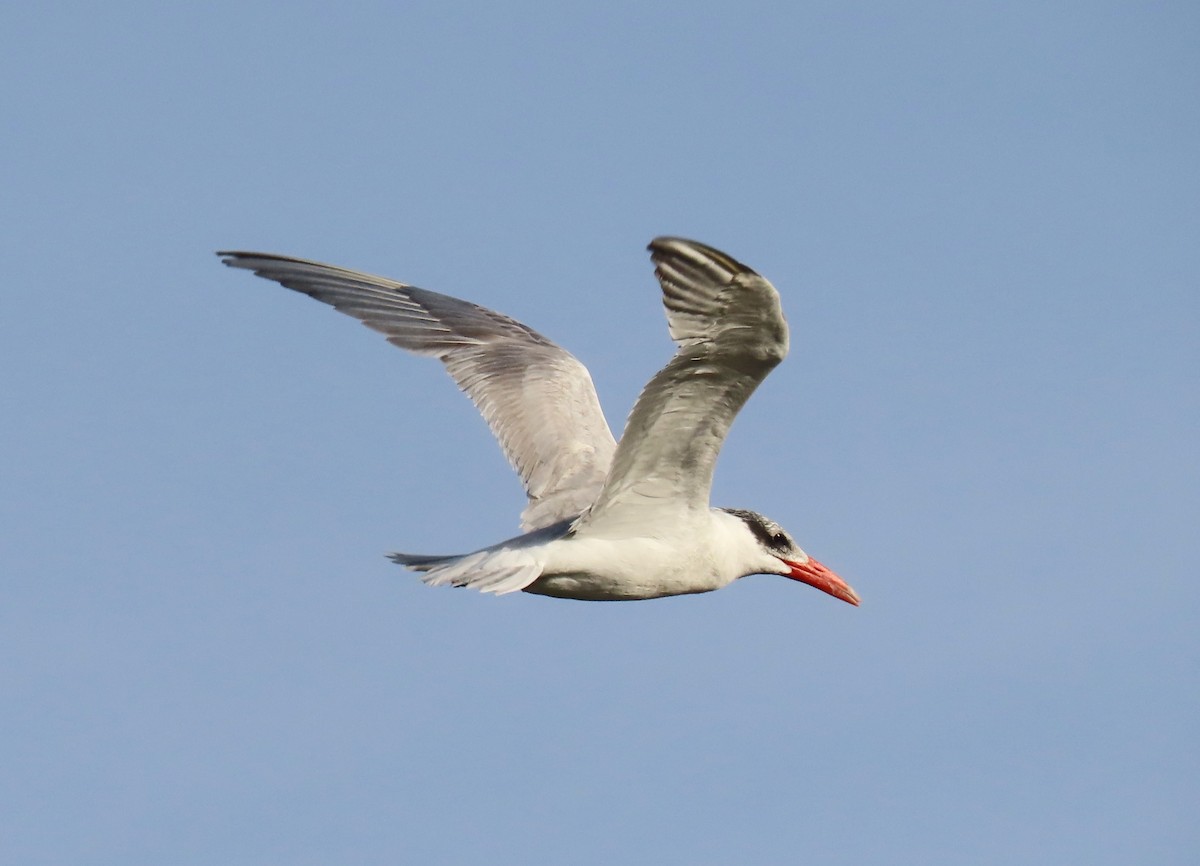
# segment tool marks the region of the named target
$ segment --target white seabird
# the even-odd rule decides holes
[[[660,237],[648,245],[663,295],[670,336],[680,347],[670,362],[649,381],[636,402],[619,445],[611,434],[587,369],[569,353],[522,323],[472,303],[376,276],[292,257],[252,252],[218,252],[226,265],[247,270],[328,304],[385,335],[391,343],[415,353],[437,357],[480,410],[521,479],[529,499],[521,517],[522,535],[467,554],[430,556],[395,553],[391,559],[421,573],[426,584],[464,586],[500,595],[517,591],[582,600],[632,600],[711,591],[749,574],[778,574],[800,581],[857,606],[860,598],[845,581],[804,552],[779,525],[751,510],[710,507],[709,499],[716,458],[734,418],[759,383],[788,354],[788,330],[776,288],[751,269],[716,249],[681,238]]]

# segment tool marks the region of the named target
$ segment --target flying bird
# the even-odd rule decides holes
[[[226,265],[247,270],[323,302],[384,334],[390,343],[417,354],[436,357],[481,412],[522,481],[529,501],[520,518],[523,534],[473,552],[451,555],[392,554],[390,559],[419,573],[426,584],[468,587],[499,595],[517,591],[580,600],[636,600],[717,590],[749,574],[777,574],[800,581],[857,606],[860,598],[844,580],[802,550],[781,526],[752,510],[709,506],[715,461],[733,420],[757,386],[788,353],[788,329],[777,290],[756,272],[715,248],[680,238],[659,236],[648,247],[662,291],[669,332],[678,349],[671,361],[650,380],[637,399],[619,444],[607,424],[588,371],[574,356],[526,325],[473,303],[372,275],[288,256],[232,251],[218,253]]]

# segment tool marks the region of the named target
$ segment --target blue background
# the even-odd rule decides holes
[[[773,863],[863,864],[1194,863],[1198,855],[1200,532],[1200,13],[1194,3],[618,3],[11,3],[0,16],[0,237],[6,266],[0,354],[0,861],[20,864]],[[792,326],[792,353],[740,415],[718,467],[714,502],[768,513],[863,594],[859,610],[781,578],[751,577],[717,594],[613,606],[430,589],[383,559],[388,550],[462,551],[513,534],[523,495],[483,423],[434,362],[408,357],[326,307],[218,264],[216,248],[266,249],[368,270],[483,303],[528,322],[588,363],[614,429],[671,350],[644,245],[658,233],[697,237],[749,263],[778,285]]]

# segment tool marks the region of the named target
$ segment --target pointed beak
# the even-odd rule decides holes
[[[859,596],[842,578],[811,557],[806,562],[802,563],[784,559],[783,563],[791,569],[789,577],[812,586],[837,598],[856,606],[860,604]]]

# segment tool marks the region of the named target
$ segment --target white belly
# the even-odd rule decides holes
[[[609,540],[582,538],[568,538],[546,545],[543,575],[526,588],[526,592],[562,598],[589,600],[630,600],[706,592],[721,588],[740,575],[725,573],[708,553],[704,540],[685,551],[654,538]]]

